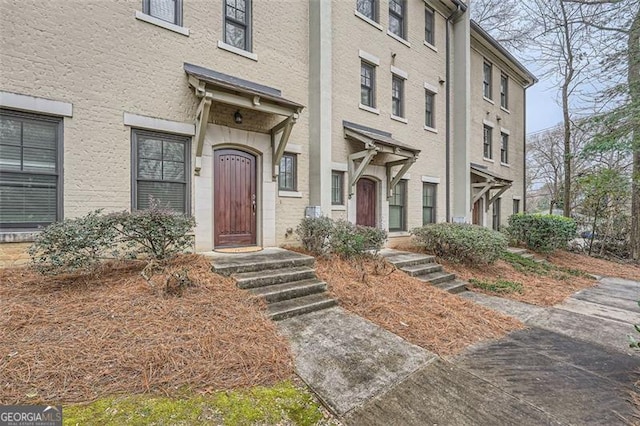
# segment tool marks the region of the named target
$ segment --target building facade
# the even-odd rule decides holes
[[[96,209],[114,211],[146,208],[152,198],[196,218],[195,249],[201,252],[223,247],[295,244],[294,229],[305,214],[323,214],[389,230],[393,238],[406,236],[409,229],[432,221],[472,221],[474,195],[483,200],[481,224],[490,226],[489,215],[496,199],[501,198],[499,222],[505,220],[518,197],[524,197],[524,90],[536,79],[470,19],[463,1],[376,0],[287,2],[252,0],[191,1],[187,0],[89,1],[80,8],[73,2],[46,3],[31,1],[1,3],[0,30],[0,263],[7,265],[21,258],[37,231],[53,221],[80,216]],[[499,133],[509,134],[507,162],[482,157],[482,126],[493,124],[493,156],[499,156]],[[486,60],[493,65],[493,98],[482,99],[482,66]],[[508,107],[499,104],[501,74],[508,76]]]

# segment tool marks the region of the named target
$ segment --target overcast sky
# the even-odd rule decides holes
[[[562,121],[562,110],[557,101],[557,90],[550,81],[540,77],[537,77],[541,80],[536,84],[527,90],[527,132],[528,134],[554,126]]]

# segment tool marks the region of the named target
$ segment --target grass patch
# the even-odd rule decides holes
[[[523,286],[521,283],[512,281],[504,280],[499,279],[494,281],[482,280],[475,279],[471,278],[473,279],[469,279],[469,283],[476,287],[480,288],[487,291],[501,294],[506,293],[514,293],[512,292],[523,293]]]
[[[528,275],[549,276],[559,280],[565,280],[574,277],[590,277],[589,274],[577,269],[559,266],[546,262],[537,262],[532,259],[526,258],[518,254],[507,252],[503,254],[502,259],[511,265],[515,270]]]
[[[308,391],[299,388],[287,381],[271,387],[256,387],[243,391],[231,391],[180,399],[142,395],[123,397],[102,398],[90,404],[63,407],[64,425],[88,424],[115,425],[191,425],[214,424],[237,425],[273,424],[284,425],[306,425],[333,424],[326,417],[321,407]]]

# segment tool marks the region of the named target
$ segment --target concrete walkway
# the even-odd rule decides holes
[[[337,308],[280,322],[281,330],[291,339],[298,374],[346,425],[452,425],[631,424],[640,420],[629,401],[629,393],[640,376],[640,354],[628,348],[627,335],[634,333],[632,323],[640,323],[640,309],[634,301],[640,298],[640,282],[606,278],[596,287],[579,292],[560,305],[550,308],[543,308],[505,299],[469,292],[464,296],[476,302],[519,318],[531,327],[513,333],[502,339],[474,346],[455,358],[445,360],[415,346],[363,319]]]

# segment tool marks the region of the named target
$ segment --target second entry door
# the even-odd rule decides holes
[[[374,180],[366,178],[360,178],[357,183],[356,190],[356,224],[371,227],[376,227],[377,186]]]

